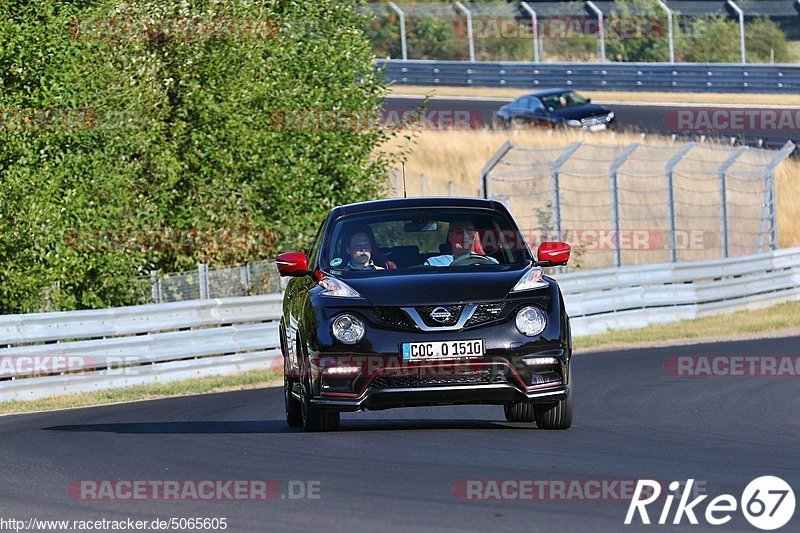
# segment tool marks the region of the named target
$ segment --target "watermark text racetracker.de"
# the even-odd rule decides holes
[[[675,377],[699,378],[742,377],[800,377],[800,356],[777,355],[779,356],[729,355],[705,356],[676,356],[669,356],[664,363],[664,370],[667,375]]]
[[[536,37],[544,40],[598,39],[601,31],[600,24],[596,17],[579,17],[559,16],[538,18]],[[667,34],[665,20],[647,17],[605,17],[602,30],[605,40],[617,40],[624,41],[633,40],[656,39]],[[530,41],[534,36],[533,25],[527,20],[519,20],[513,17],[472,17],[472,35],[474,40],[523,40]],[[456,19],[453,23],[453,34],[460,39],[467,39],[469,35],[466,19]]]
[[[171,531],[194,530],[226,530],[228,526],[227,517],[198,517],[180,517],[158,518],[144,520],[128,518],[117,519],[99,518],[62,520],[58,519],[44,519],[33,517],[22,519],[0,517],[0,531],[56,531],[60,532],[71,531],[156,531],[167,530]]]
[[[317,480],[293,480],[283,481],[272,479],[82,479],[69,482],[66,493],[74,500],[90,501],[261,501],[284,500],[321,500],[321,482]]]
[[[664,124],[669,131],[678,132],[716,132],[765,133],[775,131],[800,131],[800,108],[770,108],[748,109],[744,108],[682,107],[669,109],[664,115]]]
[[[469,479],[456,481],[452,486],[453,494],[457,499],[469,501],[613,501],[630,500],[636,493],[638,480],[632,479]],[[705,483],[694,484],[692,491],[699,494],[705,490]],[[651,497],[655,490],[651,487],[645,490]]]

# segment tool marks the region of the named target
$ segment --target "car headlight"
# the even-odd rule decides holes
[[[579,127],[583,124],[580,121],[571,119],[566,121],[566,124],[571,127]]]
[[[329,296],[347,298],[361,298],[360,294],[344,282],[338,279],[330,277],[325,277],[319,281],[319,285],[324,289],[320,294],[325,296]]]
[[[365,325],[361,319],[354,315],[345,313],[337,316],[333,321],[331,327],[333,336],[342,343],[347,344],[355,344],[364,338],[365,332]]]
[[[538,307],[530,306],[526,306],[519,310],[516,316],[516,326],[519,331],[527,336],[535,336],[540,334],[546,327],[546,318],[543,312]]]
[[[614,119],[615,115],[616,114],[612,111],[610,111],[607,116],[607,121]]]
[[[518,292],[525,291],[547,287],[548,286],[547,282],[542,281],[543,272],[541,268],[533,267],[526,271],[526,272],[520,279],[512,289],[511,292]]]

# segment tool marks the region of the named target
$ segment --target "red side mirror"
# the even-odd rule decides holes
[[[308,260],[304,252],[287,252],[281,254],[276,258],[276,262],[278,271],[281,276],[291,276],[295,277],[307,275],[308,273]]]
[[[541,243],[538,248],[537,255],[537,260],[536,264],[540,266],[554,266],[565,265],[569,260],[571,249],[570,245],[564,242],[554,241],[547,241]]]

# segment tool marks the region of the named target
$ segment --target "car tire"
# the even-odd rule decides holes
[[[287,424],[291,427],[299,427],[303,425],[302,411],[301,402],[294,397],[292,390],[294,387],[294,382],[284,375],[285,412]]]
[[[505,404],[504,409],[506,420],[509,422],[535,422],[535,417],[534,404],[529,401],[522,401],[518,402],[514,402]]]
[[[319,432],[336,431],[339,429],[340,417],[340,413],[335,411],[329,411],[320,409],[310,402],[309,386],[305,385],[301,387],[301,401],[302,425],[304,430],[310,432]]]
[[[536,422],[539,429],[559,429],[561,430],[570,428],[572,423],[573,410],[572,391],[570,388],[565,398],[558,401],[556,405],[551,406],[547,405],[538,405],[534,407]]]

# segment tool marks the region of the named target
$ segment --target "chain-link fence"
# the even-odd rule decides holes
[[[638,144],[615,146],[576,142],[564,148],[522,148],[506,142],[481,172],[486,197],[503,202],[512,213],[532,246],[543,240],[565,240],[574,246],[573,267],[590,268],[675,261],[690,261],[750,254],[777,248],[775,190],[775,168],[795,150],[791,142],[778,151],[690,143],[663,147]]]
[[[264,261],[237,266],[213,269],[204,264],[199,264],[197,270],[186,272],[162,274],[155,271],[151,273],[151,298],[154,303],[159,303],[199,299],[220,298],[274,293],[282,291],[282,284],[274,261]]]

